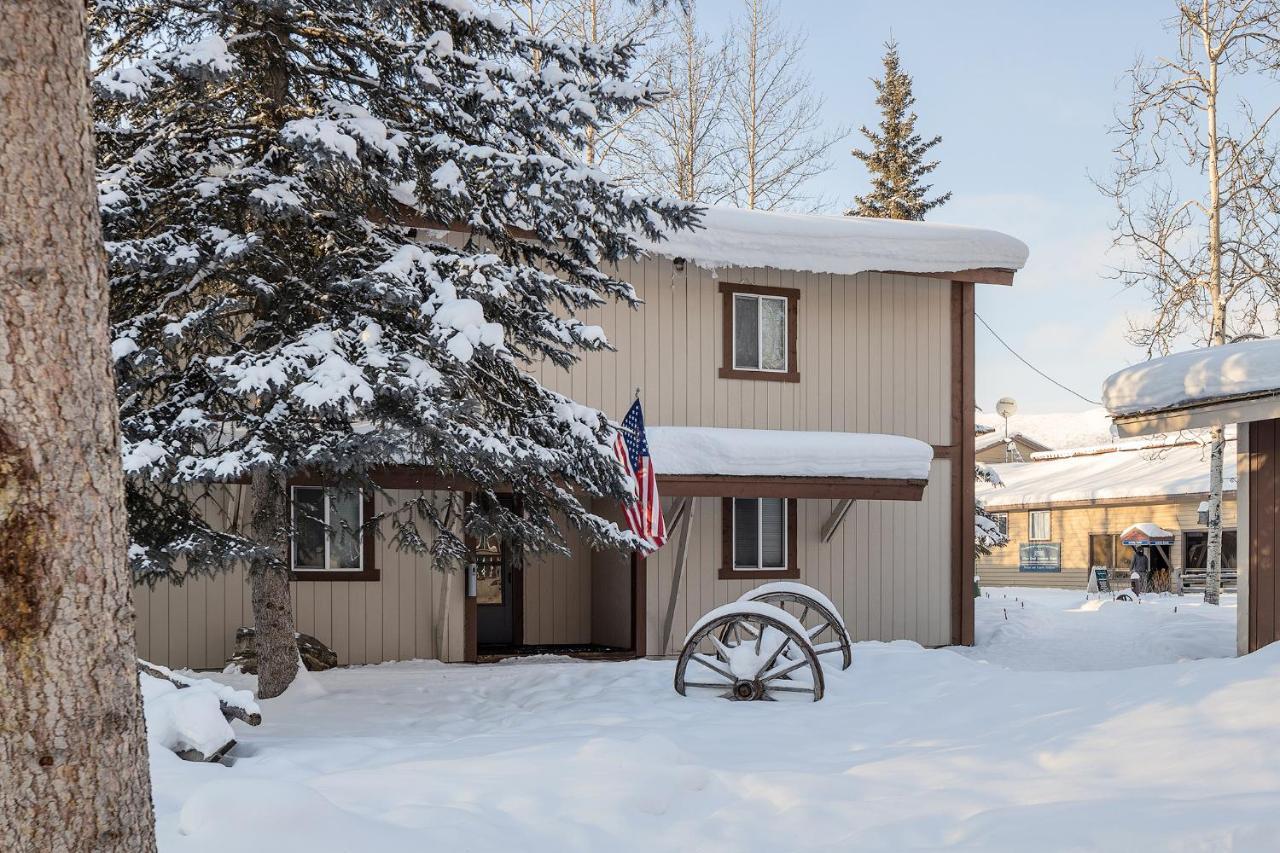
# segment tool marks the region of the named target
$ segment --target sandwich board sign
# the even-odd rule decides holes
[[[1094,567],[1091,572],[1089,582],[1087,586],[1087,593],[1112,593],[1109,576],[1109,570],[1105,567]]]

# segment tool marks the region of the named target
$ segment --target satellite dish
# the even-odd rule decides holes
[[[997,401],[996,408],[997,413],[1002,417],[1006,419],[1015,414],[1017,410],[1017,403],[1012,397],[1002,397]]]

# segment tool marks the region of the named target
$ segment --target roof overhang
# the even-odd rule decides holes
[[[909,501],[921,501],[927,480],[921,479],[796,476],[749,476],[692,474],[676,475],[658,474],[657,478],[660,494],[665,497],[745,497]]]
[[[1234,423],[1242,423],[1280,417],[1280,392],[1269,391],[1255,394],[1223,398],[1156,410],[1113,416],[1113,422],[1120,437],[1126,438]]]

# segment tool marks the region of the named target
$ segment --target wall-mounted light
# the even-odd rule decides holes
[[[686,267],[686,259],[682,257],[674,257],[673,262],[674,268],[676,272],[684,272]]]

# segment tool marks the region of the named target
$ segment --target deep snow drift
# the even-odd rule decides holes
[[[152,758],[163,851],[652,851],[965,849],[970,850],[1274,850],[1280,819],[1280,646],[1242,659],[1181,660],[1231,652],[1234,608],[1200,608],[1193,597],[1136,604],[1085,603],[1083,594],[1054,590],[991,590],[977,606],[979,647],[959,653],[903,643],[857,643],[851,671],[828,670],[823,702],[733,703],[709,697],[679,698],[671,688],[673,662],[585,663],[553,659],[520,665],[465,667],[423,662],[364,667],[317,673],[279,699],[263,702],[264,725],[254,730],[238,725],[235,766],[185,764],[167,752]],[[245,687],[253,678],[223,675],[219,679]]]

